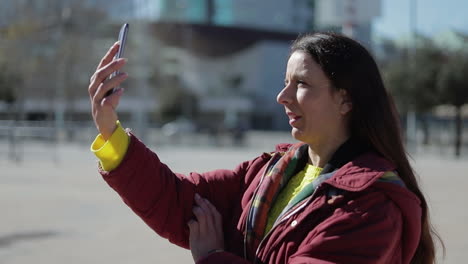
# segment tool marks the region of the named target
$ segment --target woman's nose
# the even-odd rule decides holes
[[[290,103],[291,103],[292,100],[289,91],[291,89],[287,89],[289,88],[289,85],[288,85],[284,87],[277,96],[277,101],[279,104],[286,105]]]

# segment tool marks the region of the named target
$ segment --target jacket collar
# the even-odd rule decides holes
[[[342,144],[335,152],[332,156],[330,160],[324,167],[321,174],[324,174],[332,172],[342,167],[342,166],[355,159],[362,154],[368,151],[368,148],[363,144],[353,138],[350,138]]]
[[[390,162],[359,141],[353,138],[349,138],[346,142],[341,145],[335,152],[330,160],[324,167],[321,174],[326,174],[334,172],[334,175],[324,182],[337,188],[350,191],[359,191],[363,190],[374,183],[377,180],[386,172],[396,170],[396,167]],[[300,161],[296,169],[296,172],[302,168],[308,160],[307,150],[305,150],[305,158]],[[286,145],[290,149],[295,145],[287,145],[282,144],[277,146],[277,150],[286,148]]]
[[[360,191],[365,189],[376,181],[386,172],[391,171],[395,171],[396,169],[395,165],[385,159],[373,151],[369,151],[360,155],[351,161],[348,162],[336,171],[335,175],[325,182],[337,188],[352,191]]]
[[[350,191],[359,191],[363,190],[372,184],[382,176],[385,172],[395,170],[395,166],[391,163],[371,150],[371,149],[361,142],[353,138],[350,138],[338,148],[328,163],[324,167],[321,174],[335,172],[333,176],[325,182],[337,188]]]

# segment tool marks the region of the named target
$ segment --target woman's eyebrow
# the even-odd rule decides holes
[[[298,80],[307,81],[308,77],[308,76],[305,72],[303,73],[295,73],[292,75],[293,79]]]

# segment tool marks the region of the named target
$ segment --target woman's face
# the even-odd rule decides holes
[[[348,134],[346,114],[351,110],[351,104],[345,91],[334,89],[330,81],[317,63],[307,53],[300,51],[296,51],[290,57],[288,61],[284,87],[277,97],[277,101],[285,107],[285,111],[289,118],[289,123],[292,127],[292,136],[296,139],[311,145],[322,144],[327,143],[336,138]]]

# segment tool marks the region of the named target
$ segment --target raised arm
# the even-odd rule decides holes
[[[126,155],[121,164],[116,169],[109,171],[99,170],[105,180],[122,198],[126,204],[154,230],[163,237],[168,238],[171,242],[188,249],[188,242],[189,232],[187,224],[193,217],[194,198],[196,193],[212,202],[221,214],[223,219],[230,219],[232,215],[232,207],[240,201],[245,183],[244,175],[249,168],[250,162],[241,163],[235,170],[218,170],[201,174],[197,173],[192,173],[185,175],[174,173],[170,168],[160,161],[159,157],[134,136],[131,134],[130,143]]]

